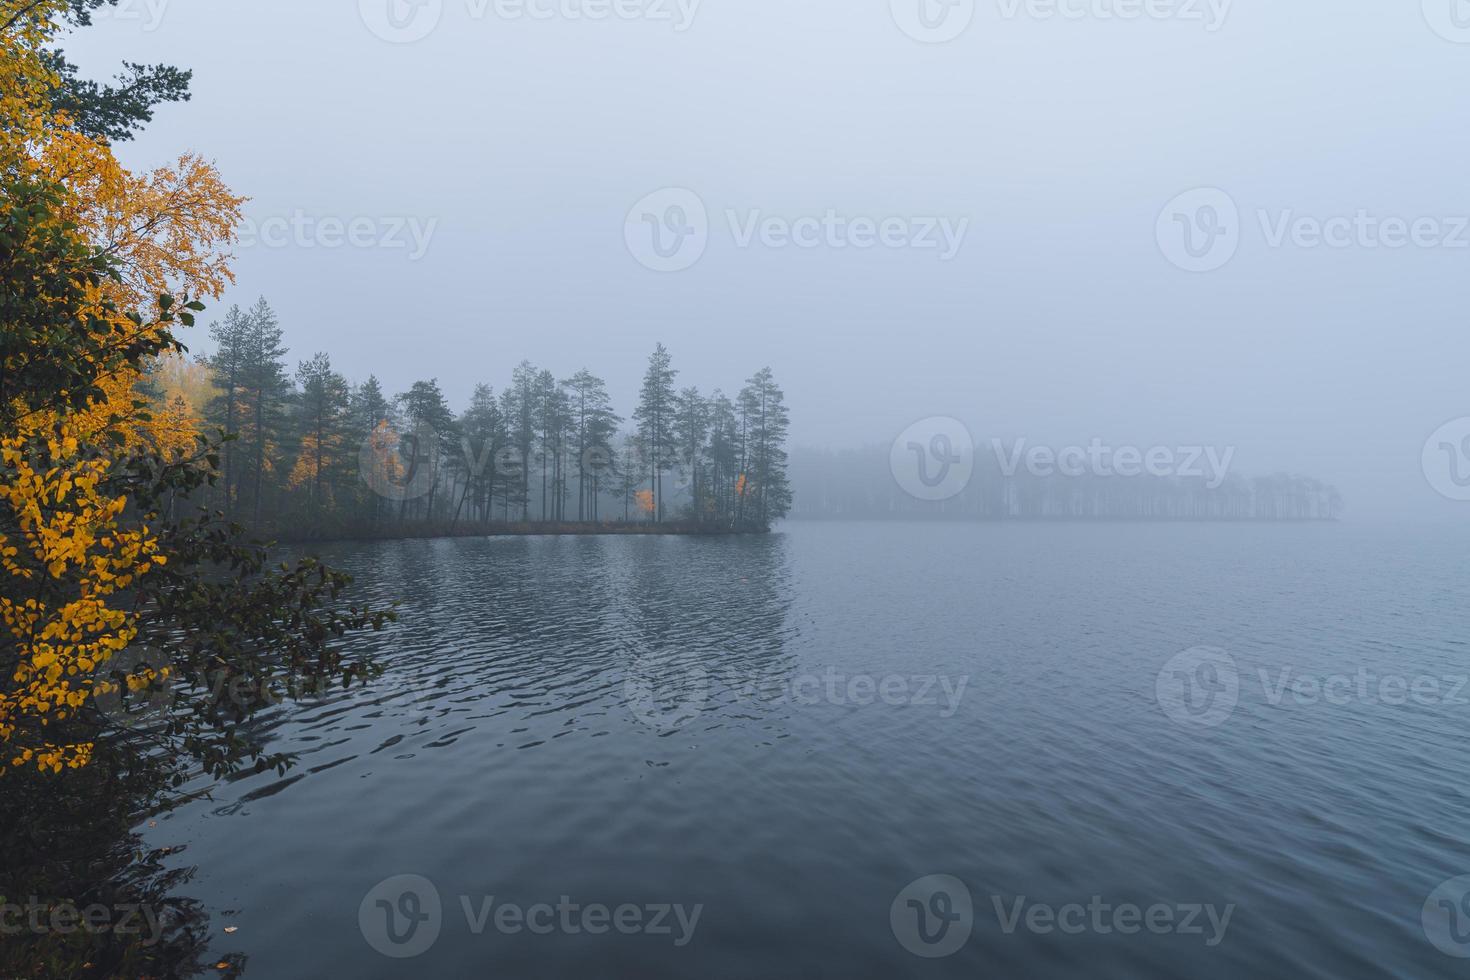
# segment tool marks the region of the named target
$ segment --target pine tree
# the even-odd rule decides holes
[[[530,491],[530,477],[536,433],[535,427],[537,370],[527,361],[522,361],[513,371],[511,386],[502,395],[502,410],[509,432],[509,443],[518,457],[518,486],[514,489],[515,501],[522,509],[521,521],[529,521]],[[512,500],[508,493],[506,500],[507,521]]]
[[[674,404],[674,426],[679,464],[686,468],[690,476],[691,516],[696,521],[703,520],[706,512],[704,500],[705,488],[701,480],[711,416],[709,405],[696,388],[687,386],[677,394]]]
[[[651,356],[640,391],[639,403],[634,415],[638,428],[639,441],[646,455],[645,464],[648,468],[654,505],[653,510],[654,522],[662,521],[663,512],[662,476],[674,443],[672,424],[674,396],[674,380],[678,372],[671,367],[671,355],[660,342]]]
[[[222,509],[227,518],[232,515],[238,477],[235,460],[243,392],[241,387],[247,358],[246,349],[249,336],[249,319],[236,304],[227,312],[224,321],[211,324],[209,332],[217,351],[208,360],[214,382],[220,393],[206,409],[206,418],[226,434],[226,439],[222,445],[223,465],[222,475],[224,502]]]
[[[553,516],[556,521],[566,520],[566,504],[569,494],[568,455],[567,446],[572,423],[571,400],[569,392],[557,382],[552,389],[549,403],[546,410],[550,421],[548,430],[553,463]]]
[[[392,421],[393,407],[384,394],[380,382],[373,374],[352,391],[349,410],[349,426],[354,447],[367,439],[380,423]]]
[[[251,429],[249,445],[253,451],[252,496],[252,524],[259,528],[261,514],[268,449],[278,449],[286,402],[292,392],[285,362],[286,349],[282,344],[283,332],[278,320],[265,298],[261,297],[249,312],[244,349],[245,357],[241,377]]]
[[[559,464],[559,445],[565,424],[565,399],[552,373],[546,369],[535,373],[533,385],[534,421],[539,441],[537,459],[540,471],[540,503],[539,520],[544,521],[555,518],[557,494],[556,481]]]
[[[636,436],[628,433],[623,439],[616,473],[618,480],[617,489],[623,505],[623,519],[625,523],[631,521],[631,509],[634,498],[642,481],[644,453]]]
[[[319,352],[310,360],[299,363],[296,380],[301,389],[299,405],[299,430],[301,450],[290,480],[292,486],[305,485],[308,489],[308,508],[314,512],[330,504],[334,498],[331,485],[335,480],[347,435],[349,390],[346,380],[332,369],[329,356]]]
[[[790,510],[792,495],[787,473],[787,454],[785,443],[789,426],[789,415],[784,402],[784,394],[775,381],[770,368],[764,368],[749,380],[739,396],[749,422],[747,476],[754,484],[754,515],[746,515],[755,526],[762,530],[768,529],[773,521],[785,516]]]
[[[576,454],[576,466],[578,482],[578,520],[597,520],[597,481],[611,460],[611,451],[607,444],[622,420],[614,414],[604,381],[584,368],[562,383],[568,391],[572,449]]]
[[[400,437],[409,440],[414,456],[412,466],[429,466],[428,495],[425,505],[425,520],[433,520],[441,473],[441,459],[455,451],[455,420],[436,379],[414,382],[408,392],[398,395],[397,400],[404,430]],[[404,499],[400,508],[400,518],[406,516],[408,500]]]
[[[348,429],[349,433],[348,451],[352,453],[360,453],[363,445],[382,424],[391,424],[393,420],[393,407],[384,394],[381,385],[375,376],[370,375],[368,379],[353,390],[350,401]],[[380,513],[381,499],[359,482],[355,484],[360,505],[366,512],[370,520],[376,523]]]
[[[481,521],[488,521],[492,512],[496,472],[496,456],[502,447],[503,427],[500,410],[492,387],[487,384],[477,384],[474,390],[470,405],[460,419],[460,429],[462,440],[461,453],[469,469],[464,498],[460,500],[461,506],[467,498],[472,501],[472,512],[481,515]]]
[[[715,511],[721,523],[728,526],[736,519],[736,485],[741,472],[742,453],[739,422],[734,405],[721,390],[716,389],[709,400],[709,425],[710,429],[708,450],[711,472],[711,492]]]
[[[589,518],[594,521],[599,519],[599,497],[603,477],[613,472],[614,456],[611,444],[623,419],[615,413],[603,382],[600,378],[593,377],[587,400],[585,429],[579,443],[579,457],[592,479],[592,486],[588,494]]]

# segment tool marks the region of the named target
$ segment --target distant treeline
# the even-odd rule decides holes
[[[1028,519],[1285,521],[1337,519],[1344,504],[1337,490],[1313,478],[1286,474],[1249,478],[1230,473],[1219,482],[1201,477],[1033,474],[1022,468],[1007,476],[992,453],[978,452],[973,473],[964,489],[949,500],[923,501],[906,492],[895,479],[888,446],[873,446],[858,450],[836,451],[793,449],[791,472],[796,498],[792,518],[1024,520]]]
[[[563,380],[523,360],[500,392],[479,383],[463,411],[455,412],[434,379],[415,382],[407,391],[390,397],[374,376],[354,385],[333,369],[329,356],[321,352],[289,369],[283,329],[264,298],[248,310],[235,307],[209,329],[216,348],[210,357],[159,363],[151,378],[152,394],[170,415],[228,435],[219,453],[220,478],[203,503],[262,533],[296,536],[421,534],[428,528],[460,533],[475,527],[526,530],[529,524],[565,531],[593,523],[644,523],[703,532],[765,530],[791,508],[785,444],[789,421],[783,393],[768,368],[755,373],[732,399],[717,389],[706,396],[694,387],[676,388],[670,353],[660,344],[650,358],[628,428],[615,411],[603,380],[585,369]]]

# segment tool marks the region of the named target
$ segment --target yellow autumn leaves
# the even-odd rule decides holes
[[[100,367],[96,379],[104,395],[82,410],[68,413],[4,411],[13,421],[0,438],[0,656],[0,769],[29,765],[53,772],[86,764],[95,748],[91,740],[56,735],[61,722],[74,721],[90,699],[114,689],[95,673],[138,635],[140,615],[126,593],[140,578],[165,563],[157,538],[130,508],[127,496],[107,487],[119,453],[143,444],[180,449],[193,435],[178,417],[144,418],[137,408],[139,375],[134,369],[104,375]],[[77,133],[65,116],[52,111],[50,94],[57,82],[42,55],[55,38],[66,0],[0,0],[0,176],[58,181],[68,192],[53,219],[71,234],[114,259],[121,279],[92,288],[88,314],[109,322],[120,344],[149,329],[116,311],[152,309],[159,294],[216,298],[231,280],[228,252],[244,200],[230,193],[212,164],[195,154],[181,155],[173,165],[140,175],[123,168],[106,142]],[[128,678],[134,689],[149,684],[147,674]]]
[[[35,764],[53,771],[85,764],[93,748],[89,742],[57,742],[43,737],[46,728],[71,716],[91,697],[113,690],[108,683],[94,680],[94,671],[137,636],[137,614],[110,606],[108,599],[166,560],[146,527],[130,529],[122,525],[127,499],[108,495],[101,486],[111,463],[102,457],[84,458],[84,446],[62,426],[48,439],[7,438],[0,441],[0,456],[6,476],[0,494],[17,525],[15,534],[0,533],[0,566],[8,578],[5,594],[0,595],[0,620],[15,662],[14,672],[0,699],[0,741],[12,745],[11,765]]]

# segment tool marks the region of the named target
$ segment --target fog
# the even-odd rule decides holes
[[[324,349],[352,380],[375,373],[391,393],[433,376],[461,408],[478,380],[501,386],[523,357],[564,377],[585,365],[607,376],[622,415],[653,344],[667,343],[683,383],[731,388],[767,363],[787,391],[796,446],[886,445],[919,419],[958,418],[980,443],[1218,447],[1245,474],[1298,471],[1338,486],[1350,520],[1453,519],[1470,506],[1435,492],[1421,456],[1431,432],[1470,412],[1470,334],[1464,329],[1470,206],[1463,179],[1470,134],[1460,122],[1470,66],[1470,34],[1452,0],[1351,5],[1323,0],[1084,0],[931,4],[920,20],[916,0],[736,0],[503,1],[125,0],[66,45],[85,71],[104,78],[123,58],[193,68],[193,103],[164,107],[122,159],[143,169],[194,149],[216,160],[250,217],[224,306],[266,295],[279,313],[295,360]],[[209,348],[203,327],[183,338],[196,352]]]

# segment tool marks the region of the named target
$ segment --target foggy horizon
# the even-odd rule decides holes
[[[104,77],[121,57],[192,67],[194,103],[161,107],[143,136],[118,151],[131,166],[160,165],[183,146],[214,159],[256,223],[300,217],[435,222],[421,258],[409,247],[237,247],[237,284],[204,321],[265,294],[281,315],[294,361],[322,349],[354,381],[375,373],[391,393],[436,376],[456,407],[480,380],[500,386],[523,357],[564,377],[585,364],[608,372],[616,406],[630,406],[640,361],[661,340],[689,383],[734,385],[723,366],[769,363],[789,389],[793,445],[838,448],[885,442],[919,418],[960,418],[980,441],[1235,446],[1241,473],[1300,472],[1338,486],[1349,518],[1454,517],[1460,510],[1431,489],[1419,463],[1424,442],[1442,423],[1468,413],[1461,372],[1470,344],[1459,324],[1463,248],[1271,247],[1281,216],[1453,217],[1470,209],[1456,186],[1467,136],[1427,121],[1446,111],[1467,74],[1467,49],[1436,34],[1417,5],[1357,10],[1326,3],[1260,4],[1177,4],[1177,17],[1101,20],[1097,3],[1063,5],[1087,16],[1029,16],[1034,4],[978,4],[968,28],[945,44],[910,38],[884,3],[698,4],[684,31],[670,2],[670,20],[508,17],[464,0],[404,7],[405,20],[439,11],[426,37],[395,44],[358,4],[147,5],[136,0],[67,43],[82,69]],[[821,216],[831,209],[844,216],[967,219],[962,247],[946,262],[938,250],[740,245],[726,218]],[[1199,187],[1223,188],[1241,209],[1239,252],[1218,271],[1188,273],[1161,254],[1155,224],[1171,198]],[[709,209],[709,247],[690,269],[660,273],[640,265],[623,239],[633,205],[662,188],[692,189]],[[199,329],[183,336],[195,352],[209,349]]]

